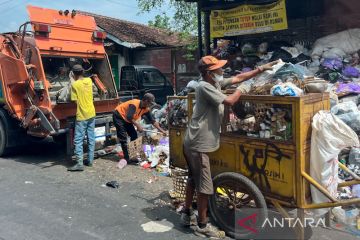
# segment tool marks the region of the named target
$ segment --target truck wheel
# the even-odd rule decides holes
[[[6,130],[5,130],[3,122],[0,119],[0,156],[2,156],[6,154],[7,146],[6,148],[7,139]]]
[[[267,206],[263,195],[256,185],[248,178],[240,174],[231,172],[223,173],[216,176],[213,181],[214,187],[214,193],[210,198],[210,202],[209,207],[211,216],[218,225],[222,229],[226,232],[226,234],[236,239],[251,239],[251,237],[260,232],[263,224],[268,215]]]

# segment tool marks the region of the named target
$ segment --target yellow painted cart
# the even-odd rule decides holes
[[[245,228],[236,228],[238,222],[242,215],[237,214],[245,207],[260,209],[257,214],[258,222],[262,222],[267,216],[267,206],[272,205],[285,217],[289,218],[287,208],[298,209],[297,214],[299,219],[304,219],[304,209],[326,208],[360,203],[360,199],[339,200],[332,197],[325,188],[313,179],[310,175],[311,120],[314,115],[321,110],[328,110],[330,107],[329,94],[309,94],[301,97],[248,96],[242,96],[240,102],[246,107],[256,106],[258,111],[268,108],[279,108],[286,109],[291,117],[291,122],[287,133],[284,138],[271,139],[267,138],[251,137],[241,134],[236,131],[228,131],[229,125],[231,108],[225,106],[225,115],[222,126],[221,135],[221,146],[219,150],[210,154],[211,168],[214,184],[215,193],[210,199],[210,213],[219,226],[226,231],[229,236],[241,238],[249,238],[256,231],[244,223]],[[169,114],[170,148],[170,161],[174,167],[186,168],[182,147],[187,120],[191,118],[195,97],[193,93],[185,97],[170,97],[168,101],[172,104],[180,101],[187,106],[187,118],[180,120],[177,116],[184,118],[184,114]],[[310,185],[312,185],[328,197],[329,202],[315,204],[311,202]],[[339,187],[360,184],[359,178],[355,176],[355,180],[340,184]],[[304,238],[304,229],[296,229],[299,240]],[[348,171],[344,165],[340,164],[341,168]],[[248,220],[252,220],[250,215]]]

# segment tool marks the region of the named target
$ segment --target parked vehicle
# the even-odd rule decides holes
[[[170,81],[156,68],[152,66],[140,65],[133,65],[131,66],[124,66],[121,68],[120,83],[120,88],[119,95],[122,100],[132,99],[130,98],[137,97],[142,98],[143,95],[148,92],[152,93],[156,98],[156,102],[160,105],[164,105],[167,100],[167,96],[174,96],[174,90],[172,85]]]

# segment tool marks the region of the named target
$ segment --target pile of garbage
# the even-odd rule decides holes
[[[142,144],[140,145],[141,149],[137,150],[136,157],[139,166],[145,169],[151,169],[155,170],[158,175],[163,176],[169,176],[171,172],[170,167],[169,144],[169,138],[165,137],[155,134],[156,135],[148,136],[150,135],[140,137]],[[120,159],[117,165],[118,169],[123,169],[127,164],[126,160],[123,160],[124,156],[120,145],[119,144],[112,147],[111,153],[116,153]],[[129,152],[133,151],[129,147]],[[131,142],[128,144],[131,145]]]
[[[169,144],[169,138],[167,137],[163,137],[159,139],[158,144],[154,144],[144,143],[143,147],[143,151],[145,155],[144,159],[141,159],[140,166],[145,169],[149,169],[150,168],[154,169],[162,176],[169,176],[171,171],[170,168]]]
[[[304,89],[308,79],[317,80],[323,79],[327,81],[317,85],[321,86],[327,86],[326,91],[332,91],[341,96],[347,95],[353,93],[360,93],[360,60],[359,56],[360,46],[360,29],[350,29],[342,32],[329,35],[319,39],[313,45],[302,43],[293,43],[282,41],[264,42],[257,44],[245,42],[239,43],[229,41],[225,41],[221,43],[214,53],[218,58],[229,60],[229,67],[225,72],[230,76],[240,73],[249,71],[257,66],[279,59],[283,61],[276,65],[272,71],[267,71],[257,76],[251,81],[247,81],[241,84],[246,88],[248,94],[269,95],[272,87],[279,84],[279,81],[283,83],[290,82],[300,89]],[[283,91],[281,95],[292,96],[296,96],[301,93],[296,94]],[[293,86],[288,86],[290,92],[294,90]]]
[[[240,84],[246,95],[300,96],[306,93],[316,93],[329,92],[331,100],[331,112],[322,111],[314,117],[312,125],[311,176],[328,190],[331,196],[338,199],[360,198],[360,184],[349,187],[342,187],[338,189],[338,184],[342,182],[360,179],[360,148],[359,144],[360,126],[360,29],[351,29],[323,37],[312,43],[306,43],[279,41],[269,42],[247,42],[223,41],[215,51],[215,56],[229,61],[229,67],[224,71],[229,77],[241,73],[247,72],[259,66],[278,59],[283,60],[274,66],[273,70],[264,72],[251,79]],[[232,108],[226,132],[243,131],[248,136],[275,139],[287,139],[291,137],[291,118],[291,114],[286,113],[286,109],[275,110],[275,106],[255,106],[245,101]],[[350,206],[346,208],[336,207],[333,212],[338,221],[347,224],[354,225],[359,215],[358,206]],[[311,193],[314,203],[326,202],[329,200],[321,193],[312,186]]]
[[[292,115],[291,108],[286,108],[286,106],[280,107],[279,105],[267,104],[260,104],[240,101],[233,107],[229,117],[229,122],[226,127],[226,132],[236,132],[237,134],[244,135],[251,137],[270,139],[287,141],[292,139]]]

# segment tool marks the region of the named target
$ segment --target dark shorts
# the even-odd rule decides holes
[[[202,193],[204,194],[211,195],[214,193],[210,167],[210,161],[208,156],[206,153],[202,153],[195,151],[191,150],[184,146],[184,156],[188,165],[189,169],[189,176],[188,180],[191,185],[195,188],[198,193]]]
[[[116,110],[113,113],[113,122],[116,128],[117,132],[117,136],[120,142],[122,142],[126,143],[127,141],[128,136],[130,137],[131,141],[133,141],[137,139],[137,133],[133,125],[133,124],[126,122]]]

